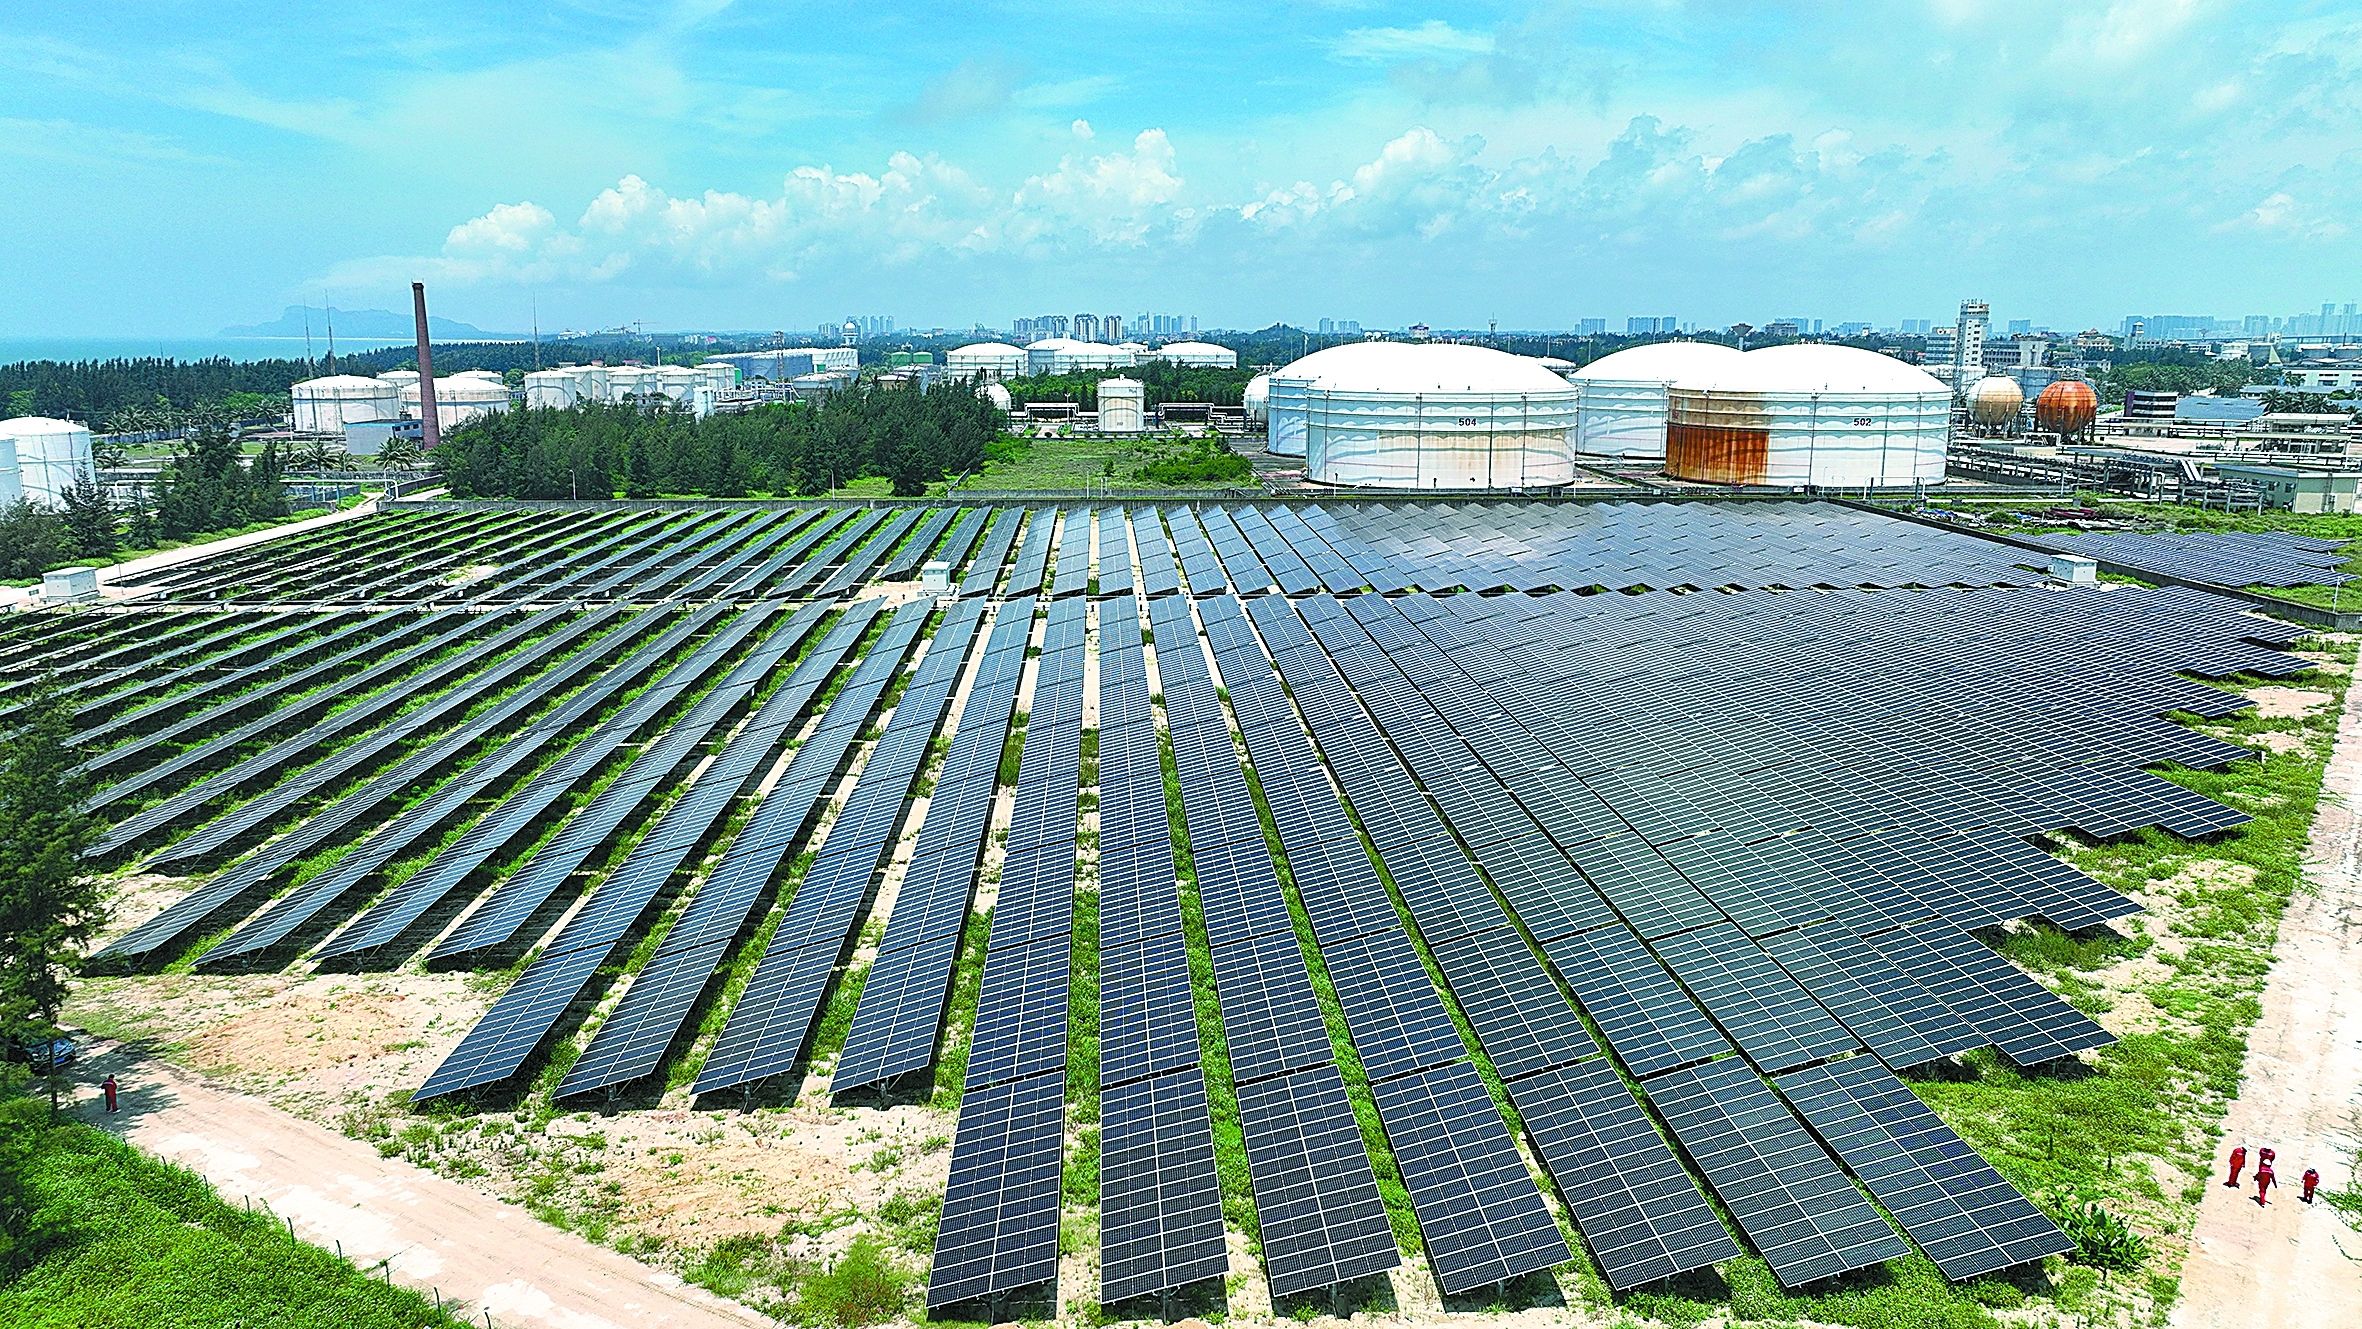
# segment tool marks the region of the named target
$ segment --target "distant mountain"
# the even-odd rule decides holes
[[[414,322],[411,314],[374,309],[364,310],[323,309],[289,305],[275,323],[223,328],[217,335],[225,337],[304,337],[308,314],[310,335],[324,346],[331,314],[338,334],[359,339],[390,340],[408,339],[414,336]],[[437,340],[476,340],[499,339],[506,334],[488,333],[469,324],[429,315],[430,335]]]

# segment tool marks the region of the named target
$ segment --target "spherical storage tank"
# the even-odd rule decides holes
[[[401,414],[401,385],[384,379],[349,375],[336,375],[295,383],[290,389],[294,430],[299,433],[342,435],[346,424],[398,419]]]
[[[945,362],[948,370],[954,377],[979,377],[985,382],[997,382],[1005,379],[1026,376],[1029,357],[1024,349],[1002,343],[988,342],[954,348],[946,353]]]
[[[1474,345],[1362,342],[1320,350],[1271,373],[1267,403],[1271,452],[1307,457],[1306,478],[1330,484],[1406,489],[1540,487],[1572,480],[1571,437],[1577,421],[1577,390],[1532,359]]]
[[[1665,433],[1668,387],[1677,380],[1710,374],[1715,367],[1736,361],[1741,352],[1715,343],[1676,341],[1642,345],[1608,355],[1568,375],[1581,391],[1580,420],[1575,441],[1576,454],[1631,461],[1657,461],[1666,456]]]
[[[1989,375],[1977,381],[1966,396],[1971,421],[1987,430],[2001,428],[2015,423],[2024,402],[2024,391],[2014,379],[2006,375]]]
[[[2035,399],[2036,425],[2042,430],[2064,435],[2077,435],[2088,431],[2096,420],[2098,402],[2096,394],[2089,384],[2078,380],[2060,379],[2046,386]]]
[[[12,502],[21,497],[48,509],[63,509],[65,492],[83,477],[95,477],[90,430],[77,422],[40,417],[21,417],[0,422],[0,502]]]
[[[1100,432],[1106,433],[1138,433],[1143,430],[1145,418],[1145,386],[1140,380],[1119,377],[1099,380],[1096,391]]]
[[[1840,345],[1792,344],[1748,352],[1701,375],[1677,382],[1668,390],[1666,472],[1680,479],[1727,484],[1847,487],[1912,484],[1943,479],[1951,406],[1950,388],[1933,377],[1894,358]]]

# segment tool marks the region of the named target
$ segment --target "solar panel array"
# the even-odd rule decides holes
[[[203,965],[274,963],[294,952],[384,965],[427,943],[436,962],[536,957],[416,1096],[502,1084],[569,1022],[624,946],[658,935],[559,1091],[616,1090],[660,1067],[778,889],[766,951],[695,1089],[741,1088],[797,1067],[865,913],[885,920],[830,1090],[905,1093],[963,1036],[967,1070],[930,1307],[1055,1284],[1086,642],[1098,615],[1101,1299],[1108,1304],[1221,1276],[1228,1264],[1212,1117],[1233,1087],[1269,1286],[1285,1297],[1399,1264],[1372,1150],[1399,1168],[1431,1271],[1446,1291],[1468,1291],[1565,1261],[1569,1251],[1493,1095],[1504,1092],[1544,1173],[1612,1287],[1631,1289],[1756,1248],[1791,1286],[1918,1249],[1963,1279],[2067,1249],[2058,1230],[1915,1098],[1894,1072],[1986,1045],[2026,1066],[2091,1052],[2108,1034],[1974,935],[2020,918],[2090,929],[2134,908],[2036,843],[2044,832],[2219,834],[2246,819],[2153,770],[2220,767],[2247,754],[2167,717],[2229,715],[2244,702],[2189,677],[2298,673],[2294,630],[2187,589],[2041,586],[2017,549],[1822,503],[1240,504],[1224,507],[413,511],[342,524],[173,570],[164,604],[0,622],[1,709],[42,669],[71,685],[111,852],[182,870],[227,865],[103,954],[153,964],[226,927]],[[951,981],[991,841],[1002,754],[1029,667],[1034,690],[972,1024]],[[2242,585],[2281,564],[2310,582],[2336,563],[2326,541],[2181,541]],[[950,561],[961,597],[940,611],[827,598]],[[953,731],[900,876],[881,875],[944,723]],[[1922,587],[1585,596],[1580,587]],[[1220,1019],[1228,1055],[1209,1060],[1197,1040],[1199,1008]],[[453,830],[455,840],[389,889],[393,866]],[[866,756],[860,738],[901,678],[909,683]],[[1187,938],[1203,928],[1211,988],[1193,979]],[[274,900],[284,881],[327,850],[340,857]],[[1049,605],[1041,656],[1027,660],[1038,595]],[[620,856],[569,917],[585,869]],[[820,820],[848,768],[858,771],[842,811]],[[1528,591],[1435,597],[1412,588]]]
[[[927,1292],[930,1309],[983,1299],[1056,1280],[1063,1104],[1083,718],[1087,601],[1071,598],[1051,602],[1038,660],[1009,827],[987,937],[987,949],[947,1187]],[[1017,579],[1019,589],[1039,589],[1039,563],[1031,578]],[[1048,537],[1028,535],[1028,551],[1048,549]]]
[[[2068,553],[2080,554],[2156,573],[2229,587],[2266,586],[2338,585],[2352,579],[2342,572],[2344,542],[2281,532],[2180,532],[2176,533],[2092,532],[2084,533],[2047,533],[2028,537],[2036,543]]]

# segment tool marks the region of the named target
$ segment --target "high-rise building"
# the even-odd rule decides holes
[[[1973,384],[1984,374],[1984,352],[1990,321],[1989,303],[1977,300],[1964,300],[1960,306],[1953,360],[1955,368],[1954,382],[1959,385]]]
[[[1607,319],[1602,318],[1584,318],[1580,320],[1577,329],[1578,335],[1587,336],[1604,335],[1606,331]]]
[[[1105,340],[1110,344],[1121,343],[1124,339],[1124,322],[1122,316],[1115,314],[1102,315],[1102,328]]]
[[[1933,328],[1932,319],[1903,319],[1898,329],[1899,335],[1925,337],[1931,335]]]
[[[2032,332],[2032,321],[2028,319],[2011,319],[2007,325],[2008,335],[2014,337]]]
[[[1317,331],[1322,334],[1331,334],[1333,331],[1332,320],[1328,318],[1322,318],[1318,320]]]
[[[1074,315],[1072,321],[1072,336],[1074,340],[1089,342],[1099,341],[1099,321],[1097,316],[1086,312]]]

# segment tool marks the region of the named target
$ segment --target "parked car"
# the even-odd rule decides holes
[[[52,1073],[71,1065],[78,1055],[78,1048],[72,1039],[62,1036],[48,1039],[22,1039],[11,1041],[6,1048],[7,1060],[27,1064],[38,1074]]]

